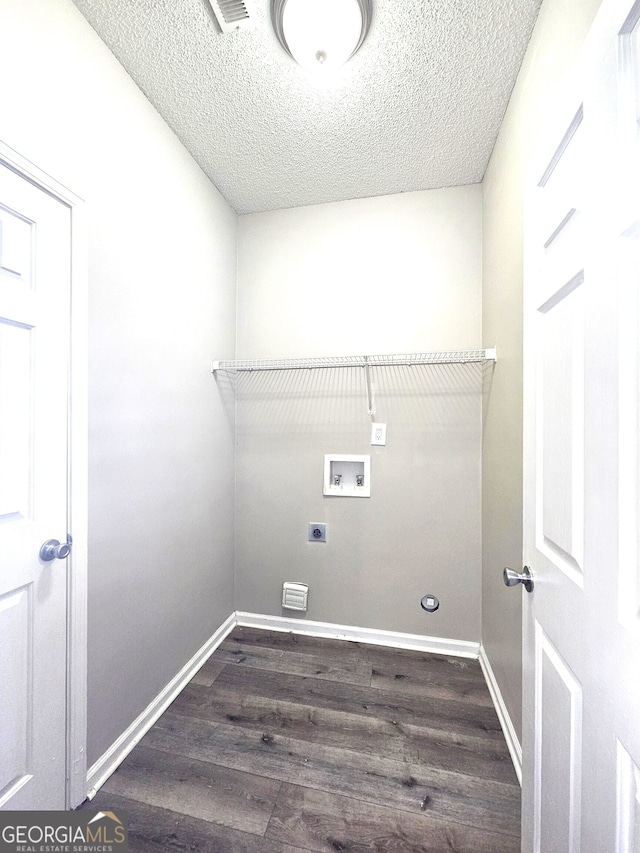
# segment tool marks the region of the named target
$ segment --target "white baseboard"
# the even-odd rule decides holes
[[[299,619],[264,615],[238,611],[235,615],[239,626],[252,627],[329,638],[346,640],[453,656],[478,659],[481,644],[473,642],[349,626]]]
[[[176,675],[98,760],[87,770],[86,795],[91,800],[100,788],[146,733],[236,625],[236,614],[232,613]]]
[[[486,680],[491,697],[499,719],[519,783],[522,785],[522,748],[503,698],[496,678],[483,646],[480,647],[479,661]]]

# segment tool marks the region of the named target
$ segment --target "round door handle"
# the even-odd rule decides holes
[[[503,571],[503,579],[506,586],[511,587],[522,583],[527,592],[532,592],[534,588],[534,583],[533,576],[529,567],[525,566],[521,574],[506,566]]]
[[[47,562],[52,561],[55,559],[64,559],[68,557],[72,549],[72,544],[68,536],[68,541],[62,544],[56,539],[51,539],[44,542],[40,549],[39,556],[42,561]]]

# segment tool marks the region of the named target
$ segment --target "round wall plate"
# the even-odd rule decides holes
[[[439,599],[435,595],[431,594],[426,594],[421,600],[421,606],[425,611],[430,612],[435,612],[439,608],[440,604]]]

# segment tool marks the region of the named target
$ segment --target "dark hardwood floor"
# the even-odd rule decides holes
[[[377,853],[516,853],[520,850],[520,788],[478,662],[287,633],[236,628],[86,807],[124,812],[128,816],[131,853],[182,851],[217,853],[300,853],[304,851]]]

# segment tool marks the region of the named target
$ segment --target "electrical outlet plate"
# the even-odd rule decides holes
[[[386,445],[386,437],[387,427],[386,423],[371,423],[371,438],[370,445]]]
[[[326,523],[308,523],[308,542],[326,542]]]

